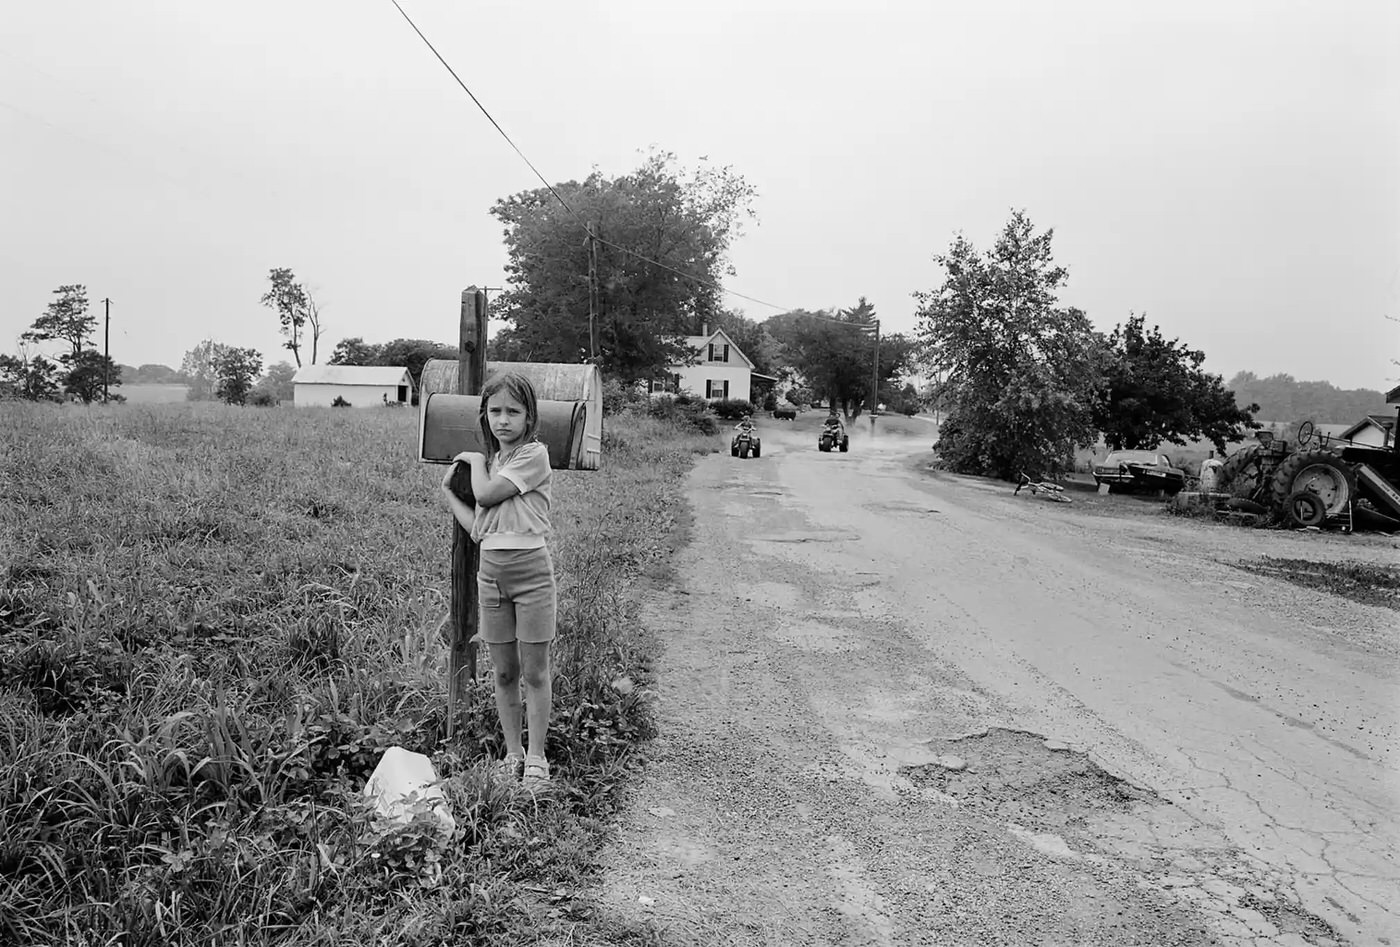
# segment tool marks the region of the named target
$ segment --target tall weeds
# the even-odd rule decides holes
[[[646,639],[636,624],[633,583],[663,562],[677,535],[678,483],[692,452],[713,446],[655,418],[610,418],[604,471],[557,473],[554,550],[561,586],[555,718],[550,740],[560,791],[543,805],[504,791],[482,762],[499,744],[487,684],[479,682],[464,739],[450,747],[443,741],[448,520],[434,493],[440,471],[412,461],[417,418],[404,412],[258,411],[199,405],[75,408],[0,404],[0,836],[0,942],[36,944],[308,944],[520,943],[561,928],[583,943],[603,924],[586,904],[556,894],[576,889],[637,741],[650,733]],[[358,793],[383,750],[393,744],[435,755],[460,827],[444,852],[426,816],[403,830],[375,823]]]

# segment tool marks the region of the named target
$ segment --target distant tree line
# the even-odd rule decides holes
[[[1325,381],[1300,381],[1288,374],[1277,374],[1261,378],[1252,372],[1243,371],[1236,374],[1227,385],[1240,400],[1256,402],[1259,406],[1258,416],[1263,419],[1289,423],[1302,420],[1331,424],[1350,424],[1369,414],[1388,413],[1384,392],[1368,389],[1340,389]]]

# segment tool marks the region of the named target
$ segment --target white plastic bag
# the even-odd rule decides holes
[[[413,819],[412,806],[418,802],[429,802],[445,836],[450,836],[457,827],[439,783],[440,779],[431,761],[427,756],[398,747],[391,747],[386,750],[365,786],[363,795],[373,800],[376,810],[381,816],[406,824]]]

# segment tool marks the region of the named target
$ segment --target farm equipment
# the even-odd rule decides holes
[[[1316,434],[1310,422],[1301,427],[1296,446],[1261,431],[1256,444],[1247,445],[1227,458],[1219,471],[1217,489],[1233,494],[1236,507],[1248,505],[1264,517],[1304,527],[1319,526],[1330,520],[1345,520],[1350,527],[1358,502],[1367,504],[1378,513],[1400,519],[1400,447],[1375,447],[1344,441],[1332,441]]]

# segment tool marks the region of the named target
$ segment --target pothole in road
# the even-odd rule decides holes
[[[931,788],[958,801],[961,807],[1021,826],[1055,830],[1086,826],[1090,815],[1125,812],[1161,802],[1155,794],[1107,773],[1084,754],[1047,741],[1038,735],[1022,731],[995,728],[962,739],[929,741],[928,746],[943,755],[938,762],[901,768],[901,773],[917,785]]]
[[[899,772],[912,783],[955,800],[961,809],[1007,824],[1012,834],[1051,858],[1102,863],[1107,857],[1138,874],[1142,886],[1218,913],[1219,930],[1230,944],[1288,933],[1308,945],[1336,945],[1342,940],[1330,923],[1306,909],[1283,877],[1243,858],[1224,837],[1155,793],[1105,771],[1085,754],[1031,732],[997,728],[954,740],[931,740]]]

